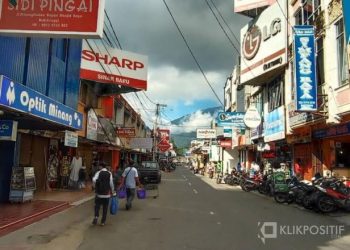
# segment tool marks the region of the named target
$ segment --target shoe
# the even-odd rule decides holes
[[[101,223],[100,226],[105,226],[105,223]]]
[[[95,217],[92,222],[93,225],[96,225],[97,223],[98,218],[96,217]]]

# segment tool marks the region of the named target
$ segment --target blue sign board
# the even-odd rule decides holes
[[[6,120],[0,120],[0,140],[16,141],[17,135],[17,123],[16,121]]]
[[[245,113],[243,112],[219,112],[218,115],[217,120],[218,126],[231,126],[238,129],[245,129],[246,127],[244,121],[244,117]]]
[[[327,128],[316,130],[312,133],[312,137],[316,139],[321,139],[330,137],[341,136],[350,134],[350,122],[343,124],[341,124]]]
[[[56,101],[21,84],[15,82],[4,76],[0,76],[0,106],[3,106],[12,110],[15,110],[53,122],[73,128],[78,130],[82,129],[83,115],[75,110]]]
[[[285,138],[285,131],[284,110],[284,106],[282,106],[278,108],[269,113],[265,116],[264,129],[264,141],[267,142],[283,139]]]
[[[296,99],[296,110],[301,111],[317,111],[317,89],[316,74],[315,51],[315,46],[314,27],[305,25],[306,26],[294,26],[294,49],[295,53],[294,62],[295,77]]]
[[[344,22],[345,34],[346,40],[345,40],[347,45],[349,45],[350,41],[350,1],[348,0],[344,0],[342,1],[343,5],[343,14]]]

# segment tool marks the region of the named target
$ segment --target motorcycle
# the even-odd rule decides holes
[[[332,179],[334,180],[325,181],[321,182],[317,187],[319,191],[315,202],[316,207],[320,212],[325,213],[329,213],[334,211],[340,208],[347,210],[345,211],[350,211],[350,188],[345,185],[342,180]]]
[[[262,176],[259,174],[258,174],[253,177],[254,178],[243,177],[242,181],[241,181],[240,185],[242,189],[243,190],[247,192],[253,191],[254,190],[258,190],[258,189],[261,184],[262,180]]]

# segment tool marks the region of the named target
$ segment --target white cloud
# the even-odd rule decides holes
[[[201,111],[197,111],[190,116],[189,120],[184,122],[177,127],[178,126],[172,126],[170,127],[171,131],[171,133],[178,134],[176,133],[188,132],[192,132],[196,131],[197,128],[201,128],[205,127],[209,128],[214,117],[209,113],[204,113]]]
[[[182,102],[188,105],[200,100],[207,99],[212,99],[218,102],[214,94],[200,72],[186,71],[181,71],[175,67],[165,66],[154,70],[150,69],[148,84],[148,89],[147,93],[155,102],[164,103],[170,105],[174,105],[178,102]],[[226,76],[216,72],[206,72],[206,75],[209,81],[219,98],[223,97],[223,89],[225,82]]]

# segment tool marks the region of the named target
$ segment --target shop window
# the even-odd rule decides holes
[[[283,105],[283,82],[281,77],[279,77],[274,80],[268,85],[268,109],[270,113],[272,111]]]
[[[341,19],[335,24],[336,28],[336,35],[337,35],[336,39],[338,54],[337,52],[338,60],[337,58],[338,66],[338,74],[339,86],[340,86],[344,85],[347,81],[349,75],[348,70],[348,66],[346,50],[344,35],[344,28],[343,19]]]
[[[261,92],[256,95],[252,97],[251,103],[256,107],[259,113],[263,118],[264,115],[263,110],[263,106],[264,102],[263,101],[263,97],[262,92]]]
[[[294,16],[296,25],[313,25],[315,20],[317,17],[321,12],[321,0],[302,0],[301,2],[301,6],[296,12]]]
[[[336,142],[336,167],[343,167],[350,168],[350,143],[346,143]]]

